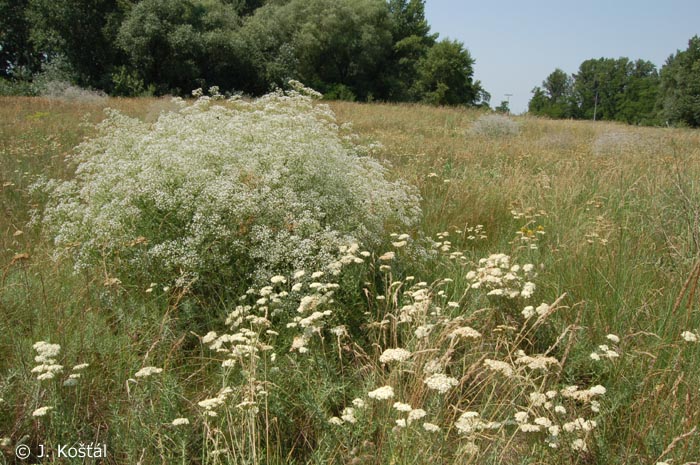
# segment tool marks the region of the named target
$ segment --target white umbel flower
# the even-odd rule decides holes
[[[455,378],[451,377],[441,373],[437,373],[430,376],[423,381],[429,389],[435,390],[442,394],[446,393],[451,388],[458,385],[459,381]]]
[[[46,415],[49,411],[53,409],[53,407],[49,406],[45,406],[37,409],[33,411],[32,416],[35,417],[42,417]]]
[[[392,398],[394,395],[394,389],[390,386],[386,385],[386,386],[381,387],[369,392],[368,395],[369,398],[377,400],[386,400]]]
[[[139,378],[146,378],[152,376],[150,375],[158,374],[162,373],[163,369],[161,368],[151,366],[147,366],[142,368],[138,371],[135,373],[134,377]]]
[[[401,362],[405,361],[411,357],[411,352],[405,349],[401,348],[397,348],[393,349],[386,349],[379,358],[380,363]]]

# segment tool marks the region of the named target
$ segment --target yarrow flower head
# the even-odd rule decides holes
[[[394,389],[390,386],[386,385],[386,386],[381,387],[371,391],[367,394],[369,398],[377,400],[386,400],[394,397]]]
[[[141,368],[139,371],[137,371],[134,376],[136,378],[146,378],[152,376],[150,375],[158,374],[162,373],[163,369],[161,368],[150,366],[149,366]]]
[[[379,359],[380,363],[401,362],[408,360],[411,356],[411,352],[405,349],[401,348],[396,348],[394,349],[386,349],[382,354]]]
[[[32,416],[35,417],[42,417],[46,415],[49,411],[53,409],[53,407],[49,406],[45,406],[37,409],[33,411]]]
[[[52,379],[63,371],[63,366],[57,363],[56,357],[58,357],[60,350],[60,345],[56,344],[51,344],[44,341],[39,341],[32,346],[38,354],[35,358],[35,362],[40,363],[30,371],[37,375],[37,379],[41,381],[44,380]]]
[[[455,378],[446,375],[441,373],[435,373],[430,376],[423,381],[429,389],[435,390],[442,394],[446,393],[451,388],[458,385],[459,381]]]

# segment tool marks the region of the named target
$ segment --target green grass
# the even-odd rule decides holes
[[[402,329],[355,328],[357,339],[338,345],[331,336],[305,363],[279,348],[278,371],[249,366],[266,374],[265,385],[273,393],[254,418],[232,407],[215,419],[197,417],[198,403],[226,385],[242,386],[234,406],[254,383],[238,371],[223,372],[216,355],[199,340],[208,330],[225,331],[223,320],[236,303],[224,302],[212,309],[195,297],[142,286],[105,286],[105,275],[97,270],[75,275],[70,263],[52,260],[52,242],[28,223],[31,209],[45,200],[29,194],[28,187],[37,176],[68,179],[73,172],[65,157],[92,129],[81,122],[101,120],[100,106],[27,98],[3,98],[0,108],[0,275],[0,438],[10,438],[0,462],[13,463],[14,446],[22,439],[33,448],[82,441],[107,442],[112,463],[248,463],[377,463],[555,463],[570,459],[574,463],[684,463],[700,458],[700,439],[695,428],[700,422],[700,346],[682,340],[681,332],[700,328],[697,266],[700,244],[700,133],[693,130],[637,128],[615,124],[517,118],[521,134],[504,138],[472,135],[468,128],[481,114],[470,110],[404,105],[332,103],[339,121],[350,121],[361,139],[382,142],[381,157],[391,163],[393,174],[421,188],[424,220],[414,237],[451,231],[452,250],[461,250],[469,263],[499,251],[539,266],[534,306],[567,295],[547,325],[517,345],[541,353],[562,336],[553,354],[567,362],[546,383],[607,387],[588,452],[554,451],[514,433],[489,443],[482,439],[480,456],[469,455],[452,429],[438,442],[417,435],[395,439],[391,409],[372,409],[370,419],[342,434],[325,420],[340,413],[355,397],[384,383],[396,385],[402,401],[428,406],[449,425],[464,411],[478,407],[495,418],[523,400],[518,387],[467,369],[478,361],[481,349],[511,356],[516,348],[510,339],[488,335],[490,343],[457,354],[465,367],[458,394],[452,394],[453,410],[425,390],[420,379],[379,366],[377,345],[413,344],[414,351],[423,346]],[[372,281],[367,299],[360,288],[344,288],[338,300],[348,315],[395,310],[390,284],[410,274],[429,283],[446,277],[454,280],[445,290],[472,324],[490,330],[498,323],[478,311],[494,302],[466,291],[465,267],[445,258],[392,264],[395,278],[384,281],[385,274],[368,270],[357,279]],[[66,389],[58,382],[39,383],[30,371],[34,365],[32,344],[41,339],[61,344],[60,364],[91,363],[75,389]],[[167,103],[156,99],[111,100],[109,105],[150,121]],[[619,359],[595,363],[589,356],[610,332],[621,337]],[[148,364],[164,368],[163,375],[134,383],[134,372]],[[481,224],[487,237],[476,241],[454,231]],[[32,418],[32,411],[43,405],[55,406],[48,418]],[[190,428],[170,426],[173,418],[190,417]],[[211,453],[218,447],[236,451],[225,457]],[[516,232],[522,230],[532,241],[522,242]],[[433,344],[448,344],[437,336]]]

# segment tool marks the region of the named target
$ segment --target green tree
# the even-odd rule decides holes
[[[530,91],[533,95],[528,104],[528,112],[537,115],[546,115],[545,111],[548,107],[549,103],[549,99],[541,87],[537,86]]]
[[[29,0],[0,0],[0,77],[24,78],[39,70],[41,56],[34,48],[30,40],[30,24],[26,16]]]
[[[479,99],[480,86],[475,86],[473,79],[473,66],[475,61],[461,42],[445,39],[432,46],[426,55],[418,64],[418,80],[415,87],[417,95],[425,102],[441,105],[455,105],[459,104],[476,105]]]
[[[260,8],[244,22],[239,35],[248,45],[247,49],[255,59],[251,68],[259,77],[258,81],[269,85],[283,85],[286,79],[293,77],[321,91],[347,98],[354,96],[362,100],[372,97],[383,97],[381,90],[381,74],[391,52],[392,40],[387,4],[381,0],[338,1],[334,0],[292,0],[285,3],[271,2]]]
[[[661,84],[660,93],[660,101],[662,109],[662,115],[668,122],[684,124],[693,127],[700,127],[700,38],[696,35],[688,41],[688,48],[684,51],[678,51],[669,57],[662,68],[660,80]]]
[[[573,78],[560,69],[556,68],[542,83],[541,96],[537,96],[540,100],[533,104],[533,113],[554,118],[567,118],[574,117],[576,113],[576,105],[573,96]]]
[[[384,93],[387,99],[402,101],[410,100],[414,98],[411,94],[411,84],[418,78],[418,62],[425,57],[428,51],[435,43],[437,39],[438,34],[430,34],[430,27],[425,17],[424,0],[389,0],[388,4],[393,44],[392,54],[389,61],[385,67],[386,72],[384,78],[387,87]]]
[[[642,60],[638,60],[630,65],[626,84],[622,100],[617,110],[616,119],[632,124],[640,124],[651,125],[659,123],[658,117],[657,106],[659,91],[659,76],[655,65],[648,61]]]
[[[118,57],[114,44],[116,29],[115,25],[120,23],[124,10],[131,7],[131,2],[123,0],[29,0],[27,7],[27,18],[31,27],[30,37],[35,50],[50,58],[59,55],[64,56],[75,71],[78,84],[105,88],[109,86],[111,69]]]
[[[507,101],[501,101],[501,102],[495,109],[496,112],[504,114],[508,114],[510,113],[509,102]]]
[[[655,108],[658,90],[658,74],[654,65],[646,60],[632,61],[625,57],[615,59],[604,58],[587,60],[582,62],[577,73],[571,77],[558,68],[543,81],[542,86],[532,89],[533,96],[529,103],[529,111],[534,114],[558,118],[573,118],[611,120],[617,120],[635,124],[653,124],[657,121]]]
[[[204,51],[203,38],[199,26],[204,12],[189,0],[143,0],[132,9],[120,27],[117,43],[128,56],[131,64],[140,71],[146,83],[155,85],[159,93],[165,93],[175,88],[184,91],[197,87],[195,81],[200,75],[198,60]]]

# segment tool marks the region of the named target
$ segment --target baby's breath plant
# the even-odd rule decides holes
[[[380,242],[387,224],[409,227],[417,222],[420,213],[418,194],[403,182],[389,180],[384,166],[371,156],[371,148],[355,144],[340,130],[328,106],[313,104],[314,92],[298,85],[290,92],[278,91],[248,102],[238,96],[226,101],[219,95],[199,96],[191,105],[178,98],[179,111],[163,112],[152,125],[110,109],[105,120],[97,126],[97,135],[78,146],[72,158],[77,165],[74,179],[67,181],[49,181],[42,184],[50,199],[40,218],[57,246],[57,255],[71,255],[77,270],[102,266],[106,275],[164,281],[183,287],[197,281],[205,286],[230,286],[248,281],[265,282],[274,275],[288,275],[297,269],[323,269],[337,260],[340,247],[357,241],[371,248]]]
[[[470,129],[470,134],[488,137],[498,137],[517,136],[520,130],[518,123],[504,115],[492,114],[487,114],[478,118],[472,125]]]

